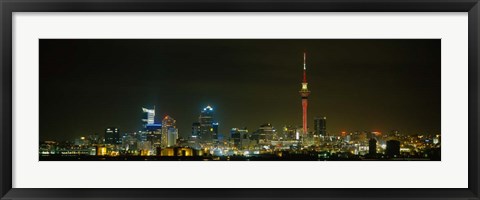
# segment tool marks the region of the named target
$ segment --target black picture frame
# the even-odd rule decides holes
[[[459,199],[479,199],[479,150],[478,113],[479,41],[479,14],[480,8],[478,0],[337,0],[222,0],[95,0],[0,0],[1,20],[1,41],[0,58],[1,66],[0,70],[1,78],[0,84],[1,96],[0,111],[1,115],[0,126],[0,156],[0,193],[1,199],[149,199],[301,199]],[[291,189],[181,189],[69,189],[36,189],[12,188],[12,12],[468,12],[468,105],[469,109],[468,116],[468,143],[469,147],[468,158],[468,188],[462,189],[445,188],[427,189]]]

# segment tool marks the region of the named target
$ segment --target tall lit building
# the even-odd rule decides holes
[[[305,136],[306,135],[308,131],[307,122],[307,116],[308,98],[309,94],[310,96],[310,92],[308,89],[308,85],[306,75],[306,53],[304,53],[303,75],[303,80],[301,84],[302,84],[301,90],[298,92],[301,94],[302,102],[302,122],[303,133],[301,133]]]
[[[315,118],[314,119],[314,130],[317,135],[321,136],[325,136],[327,135],[326,128],[326,117],[317,117]]]
[[[296,132],[297,128],[293,126],[289,125],[287,127],[287,125],[282,128],[283,132],[283,139],[286,140],[295,140],[296,138]]]
[[[200,129],[200,140],[203,142],[209,143],[213,141],[214,137],[214,129],[213,125],[214,121],[213,116],[213,108],[210,106],[206,106],[208,107],[203,108],[199,117]]]
[[[232,128],[230,132],[230,137],[232,141],[230,142],[232,142],[234,147],[238,149],[240,146],[241,148],[241,133],[240,133],[238,128]]]
[[[143,116],[142,121],[144,125],[145,128],[148,125],[154,124],[156,122],[154,121],[155,115],[155,106],[153,109],[149,109],[145,108],[142,107],[142,110],[144,114],[144,118]]]
[[[275,132],[275,130],[271,123],[266,123],[261,125],[260,126],[258,130],[257,129],[258,139],[259,143],[264,144],[268,144],[273,140],[273,136]]]
[[[148,141],[155,147],[159,147],[161,144],[161,131],[162,125],[157,123],[155,123],[155,106],[153,109],[149,109],[145,108],[142,107],[142,111],[144,115],[142,119],[143,127],[144,125],[144,130],[138,132],[139,141],[144,142]]]
[[[120,144],[121,142],[120,136],[120,132],[118,128],[112,127],[108,127],[110,128],[105,129],[105,144]]]
[[[168,133],[170,128],[176,128],[176,120],[168,115],[167,115],[163,118],[162,123],[162,128],[161,143],[161,147],[167,147],[168,145]]]
[[[178,129],[174,127],[170,127],[169,129],[168,127],[167,134],[167,147],[172,147],[176,145],[178,137]]]
[[[218,131],[219,123],[217,122],[213,122],[212,125],[213,131],[212,136],[214,141],[218,141],[219,139],[219,135]]]
[[[147,125],[145,135],[146,133],[146,140],[152,142],[150,143],[154,146],[152,147],[160,147],[161,145],[161,137],[162,125],[160,124],[149,124],[151,125]]]
[[[200,133],[200,127],[201,127],[199,122],[195,122],[193,123],[192,124],[192,136],[195,137],[199,137]]]
[[[246,127],[242,129],[238,128],[232,128],[230,132],[230,136],[233,147],[238,149],[242,149],[248,146],[250,141],[248,135],[248,131]]]

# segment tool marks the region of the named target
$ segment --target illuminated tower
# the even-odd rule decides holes
[[[169,146],[169,138],[168,140],[169,135],[170,135],[171,138],[174,134],[169,134],[170,133],[171,129],[176,129],[176,120],[168,115],[167,115],[163,118],[162,122],[162,126],[161,141],[161,147],[165,147]],[[178,136],[178,131],[177,134]]]
[[[302,100],[302,116],[303,124],[302,122],[303,134],[306,135],[307,133],[307,116],[308,98],[310,92],[307,87],[308,85],[306,77],[306,54],[304,51],[304,55],[303,74],[303,78],[302,87],[300,91],[298,92],[301,94]]]
[[[213,141],[214,137],[214,129],[213,124],[214,126],[213,112],[213,108],[210,106],[206,106],[201,112],[200,117],[199,115],[200,131],[200,140],[206,143],[210,143]]]
[[[143,119],[142,120],[142,121],[144,125],[144,127],[148,127],[146,126],[149,125],[154,124],[155,120],[154,122],[155,114],[155,106],[153,109],[149,109],[145,108],[142,107],[142,110],[145,115]]]

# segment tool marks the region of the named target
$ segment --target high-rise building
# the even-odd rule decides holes
[[[266,124],[262,124],[257,131],[258,136],[258,140],[260,144],[269,144],[273,139],[273,137],[275,130],[271,123],[264,123]]]
[[[213,142],[214,136],[214,130],[213,125],[214,121],[213,116],[213,108],[210,106],[206,106],[208,107],[203,108],[199,117],[200,129],[200,140],[205,143],[209,143]]]
[[[296,134],[297,128],[293,126],[289,125],[290,126],[284,126],[282,130],[283,130],[283,137],[282,135],[283,140],[295,140],[296,138]]]
[[[317,117],[315,118],[314,119],[314,128],[315,134],[319,135],[320,136],[327,136],[326,127],[326,117]]]
[[[195,137],[199,137],[200,133],[200,127],[201,127],[199,122],[195,122],[193,123],[192,124],[192,136]]]
[[[148,132],[146,130],[142,130],[135,133],[135,135],[136,139],[140,142],[146,142],[148,138],[147,137]]]
[[[238,130],[240,129],[236,128],[232,128],[230,132],[230,137],[232,141],[234,147],[238,149],[240,146],[241,148],[241,134]]]
[[[242,149],[249,145],[249,142],[250,140],[248,136],[248,131],[246,127],[242,129],[238,128],[232,128],[230,132],[230,137],[234,147],[238,149]]]
[[[212,136],[214,141],[218,141],[219,140],[219,136],[218,129],[219,123],[217,122],[213,122],[212,125],[213,131]]]
[[[376,139],[372,138],[369,141],[369,154],[372,155],[376,155],[377,141]]]
[[[155,147],[159,147],[161,144],[161,131],[162,125],[157,123],[155,123],[155,106],[153,109],[149,109],[141,107],[144,115],[142,119],[144,130],[138,132],[138,141],[142,142],[146,142],[149,141],[152,146]]]
[[[155,119],[155,108],[151,109],[143,108],[142,106],[142,110],[144,114],[144,118],[143,116],[142,121],[144,125],[145,128],[148,125],[154,124],[155,122],[154,117]]]
[[[137,143],[142,140],[137,139],[139,138],[137,132],[132,132],[134,133],[123,133],[122,136],[122,144],[125,149],[131,153],[131,152],[136,150],[137,144]]]
[[[301,84],[302,84],[301,90],[298,92],[301,94],[302,102],[302,120],[303,136],[306,136],[308,132],[307,121],[307,114],[308,100],[308,96],[309,96],[311,92],[308,89],[308,85],[306,75],[306,53],[304,53],[303,75],[303,80]]]
[[[400,155],[400,141],[396,140],[390,140],[386,142],[386,152],[387,156],[392,157],[396,157]]]
[[[241,146],[240,149],[248,149],[250,145],[250,137],[247,127],[242,128],[244,129],[239,129],[241,141],[240,142]]]
[[[109,128],[105,129],[105,144],[120,144],[121,142],[120,136],[120,132],[118,128],[112,127],[107,127]]]
[[[174,127],[169,127],[167,133],[167,147],[172,147],[176,145],[178,137],[178,129]]]
[[[167,115],[163,118],[162,123],[162,128],[161,143],[161,147],[167,147],[168,145],[168,132],[170,128],[176,128],[176,120],[171,117],[168,115]]]
[[[150,143],[154,146],[152,147],[160,147],[161,145],[161,137],[162,125],[160,124],[151,124],[146,126],[146,140],[152,142]]]

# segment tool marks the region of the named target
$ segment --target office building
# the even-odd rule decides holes
[[[200,136],[200,127],[201,127],[199,122],[195,122],[193,123],[192,124],[192,137],[195,137],[196,138]]]
[[[167,136],[167,147],[171,147],[176,146],[178,137],[178,129],[174,127],[169,127],[167,133],[168,133]]]
[[[143,108],[142,106],[142,109],[144,116],[142,119],[142,121],[145,128],[148,125],[154,124],[155,122],[155,108],[151,109]]]
[[[326,117],[318,117],[314,118],[314,130],[316,135],[321,136],[327,136],[326,125]]]
[[[105,130],[105,144],[121,144],[120,133],[119,129],[114,127],[110,127],[106,129]]]
[[[200,132],[199,137],[200,137],[200,141],[204,143],[212,143],[214,138],[214,130],[213,125],[214,121],[213,116],[213,108],[210,106],[206,106],[208,107],[203,108],[199,117],[200,128]]]
[[[375,155],[376,153],[377,144],[377,140],[373,138],[372,137],[369,141],[369,154],[371,155]]]
[[[388,140],[386,144],[386,155],[391,158],[396,157],[398,157],[400,154],[400,141],[396,140]]]
[[[168,145],[168,132],[170,128],[176,128],[176,120],[168,115],[167,115],[163,118],[162,123],[162,128],[161,143],[161,147],[167,147]]]

